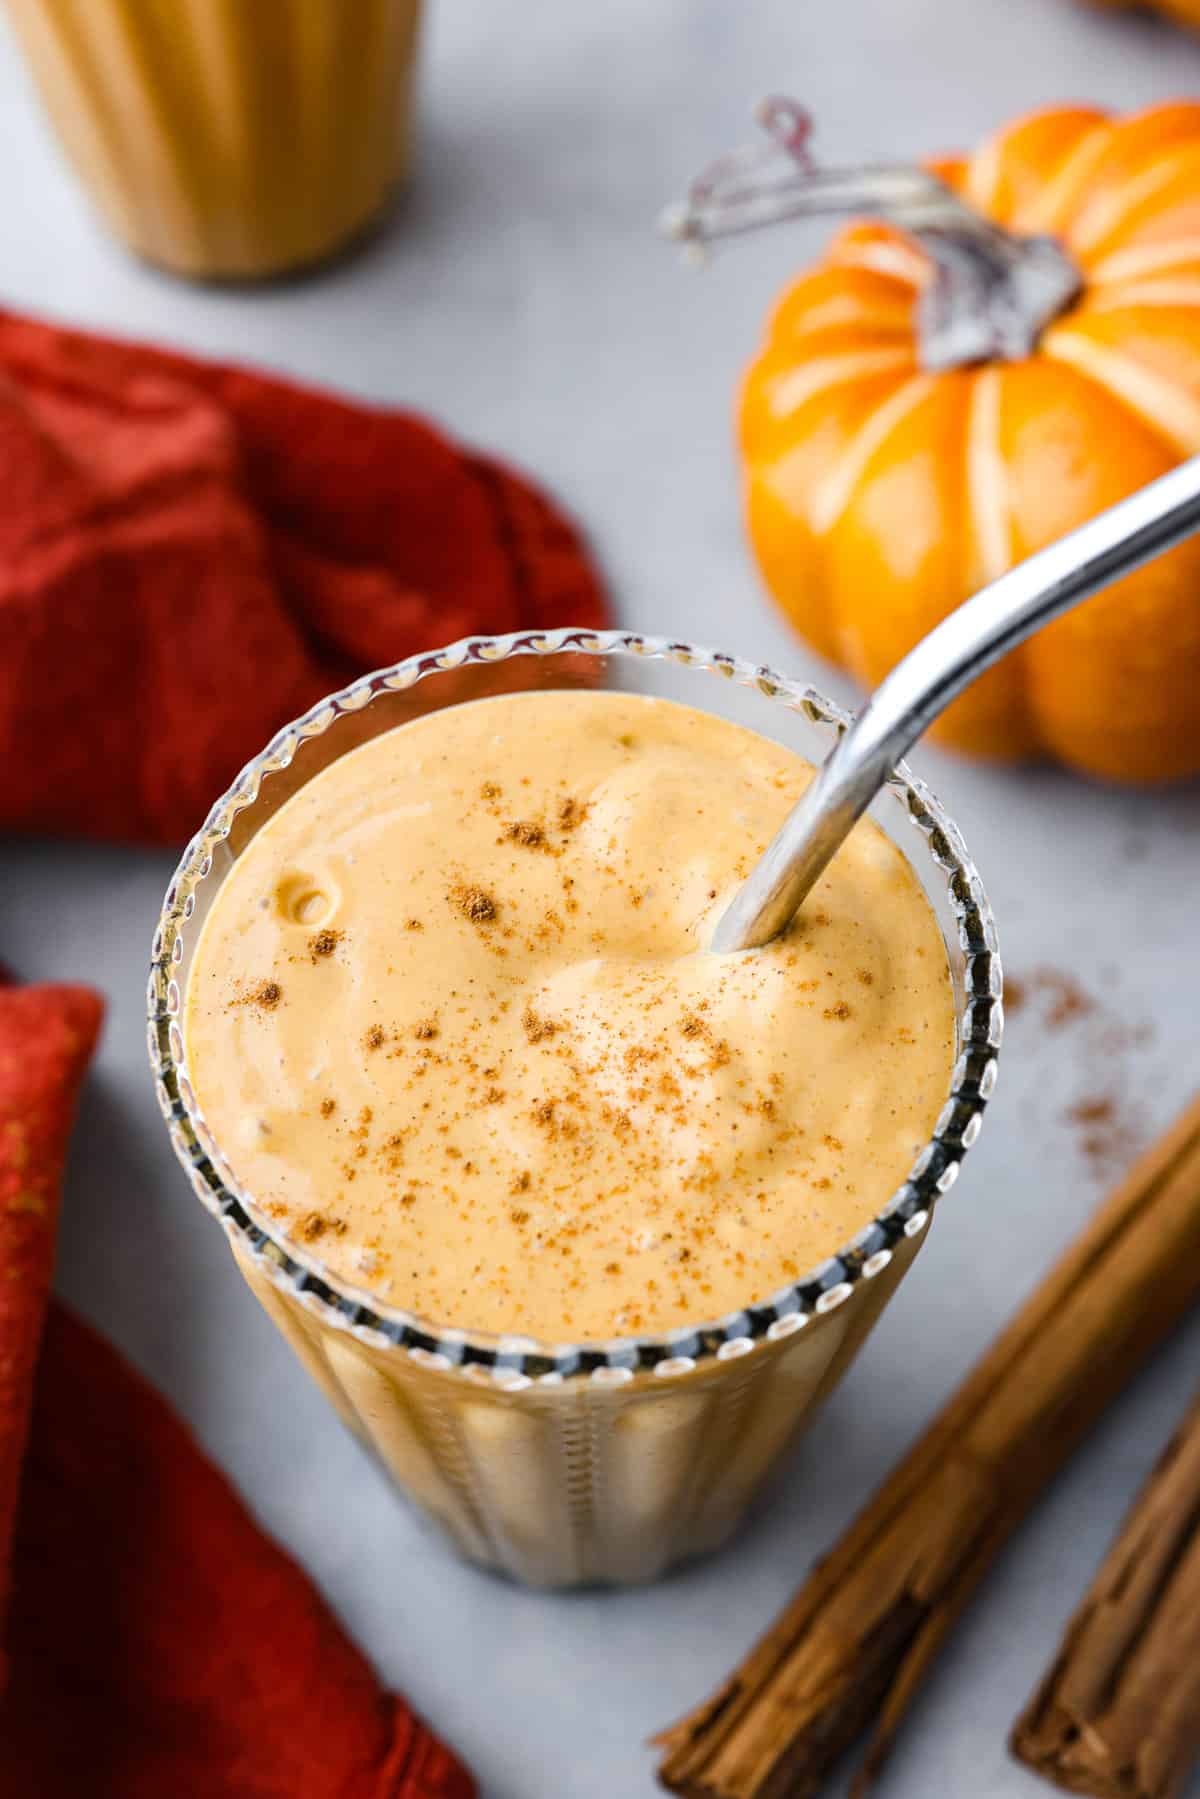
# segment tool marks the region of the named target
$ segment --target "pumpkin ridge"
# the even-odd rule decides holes
[[[1015,561],[1011,474],[1002,431],[1004,407],[1011,366],[996,362],[963,372],[956,447],[944,450],[955,461],[955,514],[947,520],[957,570],[954,591],[944,594],[938,615],[943,618],[982,586],[1006,572]],[[944,743],[969,742],[980,755],[1004,760],[1037,747],[1036,721],[1033,717],[1027,667],[1018,648],[983,673],[931,728],[931,740]]]
[[[914,291],[920,288],[928,277],[928,259],[912,241],[898,232],[892,233],[890,241],[878,236],[868,239],[849,231],[841,234],[828,261],[834,267],[863,269],[893,279]]]
[[[1113,132],[1112,119],[1101,119],[1063,157],[1058,168],[1050,172],[1040,197],[1014,224],[1027,233],[1048,232],[1058,236],[1065,236],[1067,220],[1093,170],[1107,148]]]
[[[962,189],[965,198],[979,211],[998,222],[1006,230],[1019,234],[1026,231],[1029,208],[1037,204],[1048,180],[1067,165],[1083,141],[1106,123],[1106,115],[1096,107],[1052,106],[1026,113],[991,134],[969,157]]]
[[[1044,337],[1041,350],[1050,358],[1070,367],[1118,402],[1157,435],[1173,459],[1200,451],[1200,403],[1184,396],[1178,386],[1146,368],[1142,364],[1107,345],[1098,345],[1079,329],[1058,327]]]
[[[1097,201],[1084,208],[1066,232],[1066,241],[1078,258],[1083,259],[1100,244],[1120,233],[1123,222],[1149,199],[1175,182],[1186,163],[1196,157],[1200,142],[1194,138],[1161,156],[1146,169],[1122,183],[1106,201]]]
[[[968,403],[965,429],[966,511],[976,555],[974,586],[980,586],[1002,575],[1012,564],[1011,527],[1006,463],[999,446],[999,416],[1001,373],[997,367],[982,368],[975,376]]]
[[[888,439],[904,420],[933,390],[937,378],[931,374],[916,373],[904,382],[861,426],[839,460],[831,468],[811,500],[810,517],[814,534],[822,537],[830,531],[851,501],[855,489],[869,462],[885,445]]]
[[[783,404],[772,408],[773,422],[778,422],[791,416],[820,395],[861,378],[912,365],[911,349],[898,345],[870,350],[841,352],[803,362],[788,374],[777,377],[776,398],[782,390]]]
[[[1200,309],[1200,268],[1193,276],[1181,278],[1114,283],[1102,293],[1089,292],[1074,316],[1081,317],[1091,313],[1108,313],[1144,306],[1156,307],[1168,306]]]
[[[795,278],[783,291],[768,320],[765,340],[771,347],[781,347],[818,333],[830,323],[835,329],[855,322],[864,330],[894,333],[907,331],[912,297],[911,284],[869,269],[840,267],[828,260]]]
[[[967,158],[963,174],[962,189],[963,197],[983,213],[993,216],[998,193],[1005,142],[1004,133],[995,132]]]
[[[1192,264],[1200,265],[1200,236],[1191,236],[1163,242],[1129,246],[1106,254],[1088,273],[1088,287],[1106,286]]]
[[[772,348],[794,346],[802,354],[815,342],[821,353],[837,353],[828,340],[848,333],[884,348],[888,342],[911,342],[911,290],[895,282],[896,291],[889,298],[877,292],[869,295],[855,292],[848,285],[844,292],[829,294],[806,307],[794,309],[770,340]]]

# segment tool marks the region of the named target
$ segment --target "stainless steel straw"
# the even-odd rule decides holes
[[[999,658],[1051,619],[1200,530],[1200,455],[1144,487],[997,578],[956,609],[894,667],[838,743],[717,924],[711,947],[720,954],[762,946],[786,928],[812,887],[900,759],[948,704]]]

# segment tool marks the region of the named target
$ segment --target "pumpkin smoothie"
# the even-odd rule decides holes
[[[442,710],[392,730],[334,762],[265,823],[224,879],[197,946],[188,985],[185,1040],[196,1100],[238,1179],[285,1236],[346,1283],[444,1325],[558,1342],[673,1330],[768,1297],[830,1254],[880,1211],[929,1137],[947,1092],[954,1051],[954,1001],[936,919],[904,857],[871,821],[860,823],[788,933],[763,949],[720,958],[704,950],[718,917],[813,773],[793,752],[706,712],[622,692],[520,693]]]

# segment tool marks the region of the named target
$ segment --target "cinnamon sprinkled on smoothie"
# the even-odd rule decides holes
[[[263,1010],[270,1011],[277,1007],[282,997],[282,991],[279,983],[273,980],[266,980],[250,991],[242,993],[233,1001],[233,1005],[244,1006],[248,1005]]]
[[[344,1235],[347,1229],[346,1221],[341,1218],[327,1216],[317,1211],[308,1213],[300,1222],[297,1232],[305,1242],[313,1242],[318,1240],[328,1232],[338,1236]]]
[[[560,1029],[556,1022],[542,1017],[533,1010],[532,1006],[526,1006],[522,1014],[521,1022],[527,1038],[531,1044],[536,1044],[554,1035]]]
[[[503,834],[504,840],[531,848],[547,848],[545,830],[540,824],[530,821],[513,821],[505,829]]]
[[[460,912],[472,923],[483,924],[494,922],[498,913],[498,907],[493,897],[481,887],[460,884],[451,889],[451,900]]]
[[[856,829],[826,874],[815,915],[752,957],[704,956],[704,922],[769,840],[810,777],[789,752],[718,718],[620,693],[515,694],[420,717],[335,762],[266,823],[224,879],[189,974],[188,1056],[205,1115],[247,1187],[270,1196],[283,1231],[341,1278],[466,1329],[592,1341],[629,1329],[675,1330],[756,1301],[855,1233],[895,1188],[945,1100],[953,1058],[953,1007],[937,923],[899,855],[869,823]],[[329,903],[307,923],[261,901],[303,871]],[[229,1008],[232,992],[263,1008],[244,1019]],[[854,1020],[854,1031],[828,1032],[822,1011]]]

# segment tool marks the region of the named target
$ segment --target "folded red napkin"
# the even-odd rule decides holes
[[[384,1692],[301,1569],[259,1530],[230,1486],[155,1392],[94,1332],[56,1303],[47,1308],[62,1165],[77,1089],[100,1028],[101,1001],[84,987],[0,988],[0,1623],[8,1666],[0,1665],[0,1799],[451,1799],[473,1799],[474,1780],[401,1700]]]
[[[573,527],[537,490],[493,460],[462,450],[416,416],[355,405],[255,373],[0,314],[0,752],[0,827],[156,842],[185,840],[241,766],[286,721],[357,674],[473,632],[604,622],[601,586]]]
[[[12,988],[0,970],[0,1622],[2,1626],[9,1588],[9,1555],[15,1521],[20,1472],[27,1442],[34,1374],[53,1262],[61,1174],[77,1090],[99,1034],[103,1007],[99,996],[82,987]],[[0,1635],[0,1688],[5,1674],[4,1639]]]

